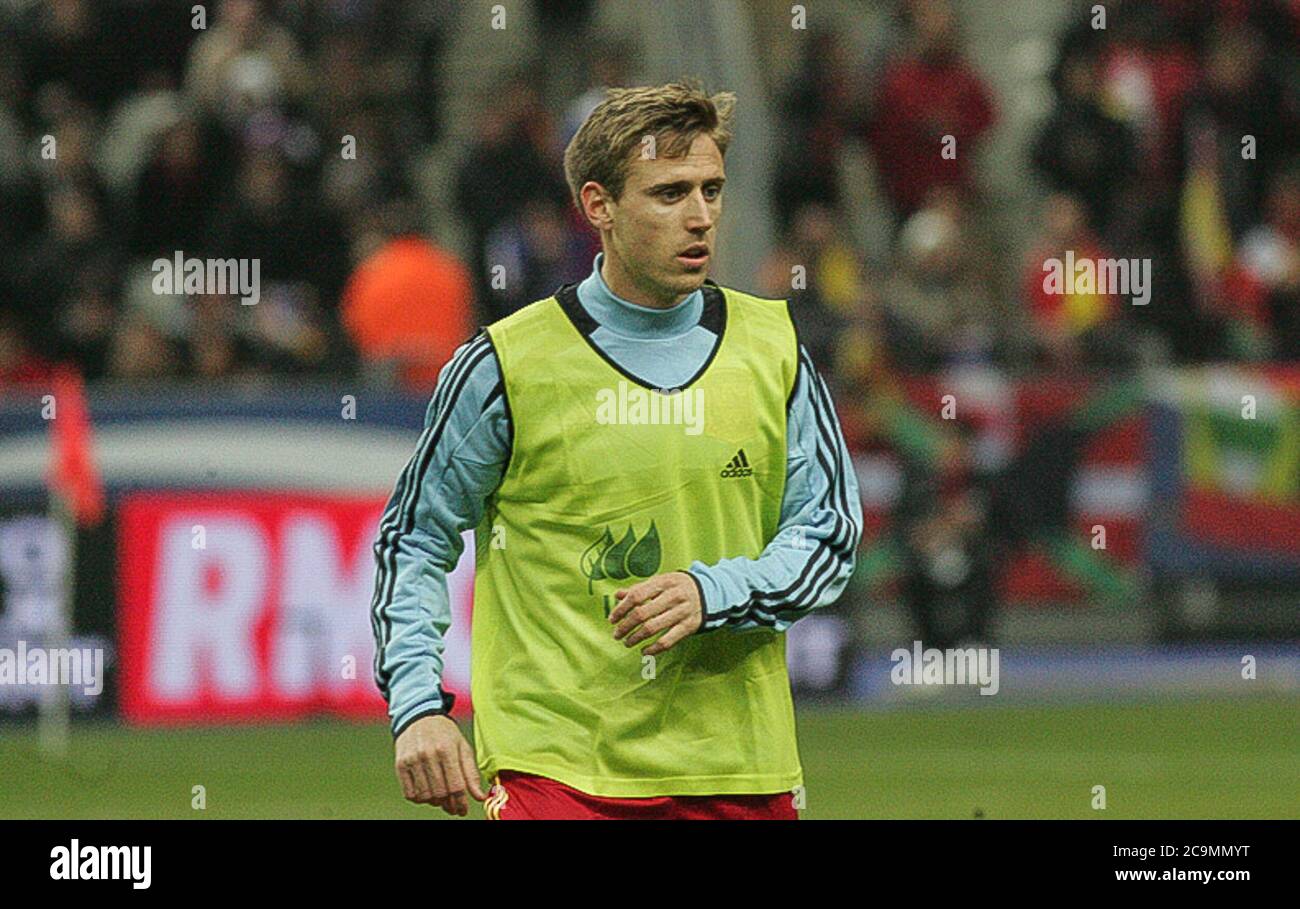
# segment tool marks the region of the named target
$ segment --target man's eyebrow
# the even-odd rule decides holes
[[[652,193],[670,189],[688,189],[693,185],[692,181],[686,180],[679,180],[677,181],[667,182],[655,184],[647,188],[646,191]],[[723,176],[718,176],[702,181],[702,185],[715,184],[721,186],[727,179]]]

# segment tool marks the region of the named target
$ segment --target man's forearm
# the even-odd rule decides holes
[[[484,511],[484,502],[499,482],[511,442],[508,411],[495,358],[486,337],[481,334],[461,347],[442,370],[429,406],[420,439],[386,507],[374,546],[376,579],[370,614],[376,646],[374,678],[387,703],[395,735],[419,717],[450,710],[453,698],[442,690],[443,650],[452,615],[446,579],[461,557],[464,531],[477,525]]]
[[[853,572],[862,529],[862,513],[857,481],[829,394],[804,351],[788,418],[787,477],[779,529],[758,558],[729,558],[710,566],[697,561],[689,569],[699,584],[706,618],[702,629],[726,628],[734,630],[767,627],[783,631],[799,618],[838,599]]]
[[[859,531],[847,520],[834,515],[826,526],[793,525],[780,532],[757,559],[733,558],[708,566],[698,561],[691,566],[690,573],[697,578],[703,600],[705,619],[703,631],[721,627],[737,631],[766,626],[783,632],[795,621],[815,609],[832,603],[840,596],[854,571]]]

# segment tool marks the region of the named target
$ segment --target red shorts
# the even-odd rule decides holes
[[[489,820],[798,820],[793,793],[715,796],[667,796],[644,798],[611,798],[592,796],[552,779],[505,769],[498,774],[484,804],[485,812]]]

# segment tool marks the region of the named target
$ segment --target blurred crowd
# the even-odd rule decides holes
[[[93,379],[210,378],[370,372],[425,392],[454,347],[480,325],[586,275],[599,243],[569,204],[561,163],[564,146],[607,85],[623,83],[634,70],[631,43],[593,43],[583,92],[557,107],[542,100],[547,68],[572,62],[543,56],[494,85],[444,188],[467,242],[463,256],[434,242],[428,194],[419,185],[425,153],[445,138],[447,87],[441,84],[449,20],[421,0],[225,0],[207,5],[201,28],[192,9],[148,0],[7,0],[0,14],[0,381],[38,376],[57,360],[73,360]],[[980,150],[1002,115],[997,97],[971,58],[948,0],[898,0],[891,29],[869,56],[834,32],[813,32],[792,80],[777,92],[783,139],[770,203],[780,230],[754,291],[793,299],[803,338],[836,384],[886,394],[891,376],[980,362],[1019,372],[1050,368],[1126,369],[1138,362],[1283,361],[1300,358],[1300,9],[1292,0],[1130,0],[1108,3],[1106,28],[1095,29],[1086,3],[1056,39],[1052,110],[1023,153],[1042,192],[1028,248],[1008,248],[980,169]],[[1135,307],[1124,294],[1045,292],[1042,263],[1067,253],[1151,261],[1151,304]],[[260,259],[261,301],[245,309],[231,293],[156,293],[152,262],[184,257]],[[840,168],[850,140],[870,151],[892,230],[888,249],[865,249],[852,235]],[[592,2],[537,3],[540,28],[559,34],[587,28]],[[949,136],[958,152],[940,155]]]
[[[980,154],[1001,114],[993,89],[970,59],[949,0],[911,0],[897,5],[897,27],[884,38],[878,66],[869,68],[838,34],[819,34],[783,100],[782,120],[797,127],[787,135],[774,203],[785,234],[764,272],[763,292],[787,296],[791,265],[811,262],[809,288],[801,297],[806,339],[839,379],[865,387],[885,383],[889,374],[931,371],[962,364],[991,364],[1018,375],[1045,369],[1124,372],[1139,363],[1295,361],[1300,358],[1300,4],[1286,0],[1130,0],[1105,4],[1105,28],[1096,27],[1095,3],[1077,3],[1068,27],[1057,37],[1050,74],[1053,108],[1023,149],[1026,174],[1041,190],[1026,245],[1010,248],[980,167]],[[892,249],[858,250],[847,235],[841,145],[855,139],[870,150],[892,226]],[[1150,301],[1135,305],[1132,294],[1078,288],[1064,294],[1044,284],[1044,263],[1071,253],[1076,261],[1124,259],[1150,262]],[[948,136],[955,154],[937,154]]]
[[[19,5],[0,21],[0,190],[6,215],[0,225],[0,372],[39,372],[49,360],[74,359],[91,378],[219,377],[350,370],[358,366],[358,342],[349,336],[340,302],[357,265],[395,237],[419,234],[408,178],[411,152],[438,139],[442,124],[437,63],[443,37],[436,24],[416,17],[417,3],[302,4],[231,0],[204,6],[51,0]],[[260,259],[261,301],[244,312],[232,295],[155,293],[153,262],[184,258]],[[428,250],[436,267],[464,270],[453,258]],[[362,151],[345,160],[345,135]]]
[[[1144,598],[1144,575],[1092,549],[1072,524],[1072,494],[1083,452],[1099,433],[1138,412],[1145,397],[1137,368],[1149,364],[1297,362],[1300,356],[1300,4],[1288,0],[1128,0],[1104,3],[1105,28],[1097,27],[1096,4],[1078,2],[1055,41],[1045,74],[1051,102],[1040,124],[1011,144],[998,132],[1009,100],[994,93],[987,68],[976,65],[949,0],[907,0],[896,5],[890,28],[865,52],[834,33],[817,34],[781,101],[782,123],[790,123],[772,202],[783,234],[762,269],[760,293],[793,297],[803,339],[833,384],[852,448],[889,454],[899,470],[887,524],[871,543],[854,581],[865,588],[897,571],[899,597],[921,638],[939,647],[995,640],[1000,584],[1016,555],[1032,548],[1095,602],[1127,609]],[[1004,447],[963,415],[941,419],[915,379],[978,366],[985,394],[1010,394],[1011,382],[1053,374],[1071,378],[1087,395],[1070,409]],[[856,198],[844,151],[850,142],[872,158],[889,241],[882,249],[861,248],[847,228]],[[1146,289],[1046,284],[1045,263],[1119,260],[1150,270]],[[1035,205],[1025,214],[990,190],[989,152],[1015,155]],[[807,289],[790,291],[790,274],[800,264],[808,269]]]

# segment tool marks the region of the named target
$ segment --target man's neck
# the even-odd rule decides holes
[[[619,267],[606,249],[603,255],[600,272],[601,276],[609,290],[627,302],[651,309],[662,310],[671,309],[687,297],[688,293],[678,294],[668,299],[656,298],[641,289],[630,279],[625,270]]]
[[[579,300],[593,318],[603,327],[625,337],[654,338],[675,338],[687,332],[699,322],[703,309],[703,293],[698,291],[685,295],[677,305],[666,308],[655,308],[630,301],[610,287],[605,278],[605,252],[597,255],[592,272],[579,286]]]

